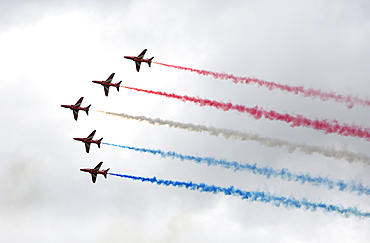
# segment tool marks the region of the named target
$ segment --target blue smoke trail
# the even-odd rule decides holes
[[[104,144],[132,150],[140,152],[145,152],[155,154],[153,155],[159,154],[164,158],[166,157],[177,158],[183,161],[186,160],[193,161],[200,164],[203,163],[207,164],[209,166],[220,166],[227,169],[232,169],[235,171],[248,171],[256,175],[262,175],[268,178],[272,177],[279,178],[283,180],[290,181],[300,182],[301,184],[308,183],[314,186],[320,187],[322,185],[326,186],[330,190],[337,186],[339,191],[344,191],[355,192],[359,195],[365,194],[366,195],[370,195],[370,188],[362,186],[362,183],[357,183],[356,181],[344,182],[343,180],[335,181],[319,176],[315,176],[313,177],[308,174],[299,174],[290,172],[287,168],[278,169],[274,169],[271,167],[266,166],[264,167],[259,167],[255,164],[240,164],[235,161],[231,162],[222,159],[218,160],[214,158],[208,157],[198,157],[187,155],[182,155],[172,151],[166,152],[159,150],[153,150],[149,149],[132,147],[107,143],[102,143]]]
[[[109,173],[108,174],[134,180],[139,180],[143,182],[147,182],[156,183],[157,185],[161,185],[179,187],[184,187],[190,190],[196,190],[202,192],[210,192],[214,194],[223,193],[226,195],[240,196],[243,200],[247,200],[251,202],[256,201],[267,203],[271,203],[278,208],[281,205],[288,209],[291,208],[302,208],[308,210],[314,211],[319,208],[325,212],[335,212],[347,218],[351,215],[360,218],[370,218],[370,212],[362,212],[355,207],[344,208],[341,206],[331,205],[327,205],[323,203],[318,203],[310,202],[305,198],[298,200],[293,197],[289,197],[289,198],[272,195],[268,192],[260,191],[243,191],[239,189],[236,189],[232,186],[228,188],[225,188],[212,185],[208,185],[203,183],[197,184],[190,181],[188,182],[183,182],[168,180],[157,179],[156,177],[151,178],[139,177],[129,175]]]

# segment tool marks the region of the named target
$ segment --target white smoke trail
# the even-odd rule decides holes
[[[291,153],[297,150],[310,155],[314,153],[320,154],[327,157],[339,160],[344,159],[351,163],[354,162],[362,162],[370,164],[370,158],[364,154],[351,152],[346,150],[337,150],[333,148],[323,147],[298,143],[293,143],[283,140],[274,138],[264,137],[256,133],[249,133],[231,129],[223,128],[217,128],[212,126],[198,125],[190,123],[184,123],[167,120],[163,120],[159,118],[155,118],[155,119],[143,116],[133,116],[123,113],[106,112],[97,110],[99,112],[110,115],[117,116],[129,119],[147,122],[154,125],[166,125],[170,127],[182,129],[194,132],[203,132],[213,136],[223,135],[226,139],[230,138],[239,139],[243,141],[249,140],[257,142],[268,147],[278,148],[285,147]]]

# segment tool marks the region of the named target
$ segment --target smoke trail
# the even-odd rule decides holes
[[[184,96],[157,91],[153,91],[135,88],[131,87],[121,86],[121,87],[151,94],[154,94],[170,98],[178,99],[185,102],[188,101],[198,104],[201,106],[209,106],[226,111],[231,110],[235,110],[239,112],[248,113],[257,120],[263,118],[274,121],[276,120],[285,122],[291,124],[290,127],[298,127],[300,126],[312,128],[316,130],[320,130],[325,132],[325,134],[334,133],[344,136],[349,136],[363,138],[368,141],[370,141],[370,128],[362,128],[361,126],[353,124],[349,125],[345,123],[343,125],[339,124],[336,120],[329,121],[325,119],[321,120],[316,119],[314,120],[309,119],[301,115],[297,115],[295,116],[287,114],[283,114],[273,111],[267,111],[263,109],[256,106],[252,108],[241,105],[234,105],[230,102],[227,103],[198,98],[194,97]]]
[[[278,89],[286,92],[303,95],[304,97],[317,98],[323,101],[333,100],[341,104],[345,104],[350,110],[355,104],[365,106],[370,106],[370,100],[365,99],[361,99],[355,96],[347,95],[347,96],[336,94],[334,91],[324,92],[320,90],[309,88],[307,89],[302,86],[294,86],[284,85],[272,82],[265,81],[260,79],[247,77],[240,77],[229,74],[213,72],[209,71],[190,68],[154,62],[154,63],[165,66],[198,73],[200,75],[208,76],[212,76],[216,79],[227,80],[231,79],[235,83],[242,83],[249,84],[256,83],[259,87],[263,86],[270,90]]]
[[[123,113],[118,113],[108,112],[96,110],[98,112],[110,115],[122,117],[128,119],[136,120],[141,121],[145,121],[151,124],[155,125],[167,125],[171,128],[176,128],[183,129],[188,131],[197,132],[204,132],[210,135],[215,136],[223,135],[226,139],[230,138],[239,139],[243,141],[249,140],[257,142],[268,147],[278,148],[285,147],[287,148],[288,152],[293,153],[296,149],[306,154],[311,155],[314,153],[320,154],[326,157],[332,158],[337,160],[344,159],[351,163],[359,161],[369,164],[370,159],[367,155],[363,154],[350,152],[346,150],[336,150],[332,148],[326,148],[317,146],[295,143],[290,143],[290,142],[274,138],[264,137],[256,133],[247,133],[235,130],[223,128],[216,128],[212,126],[208,127],[204,125],[197,125],[190,123],[184,123],[167,120],[163,120],[159,118],[152,119],[148,117],[142,116],[133,116]]]
[[[263,175],[268,179],[272,177],[279,178],[283,180],[290,181],[300,182],[301,184],[308,183],[314,186],[320,187],[320,186],[324,185],[330,190],[337,186],[339,191],[344,191],[355,192],[359,195],[365,194],[366,195],[370,195],[370,188],[363,187],[362,183],[357,183],[356,181],[346,182],[341,180],[337,181],[330,180],[328,177],[324,178],[320,176],[313,177],[308,174],[299,174],[290,172],[287,168],[278,169],[274,169],[268,166],[262,167],[258,167],[257,164],[241,164],[235,161],[230,162],[223,159],[218,160],[214,158],[208,157],[199,157],[179,154],[173,151],[165,152],[161,150],[156,150],[141,148],[132,147],[107,143],[103,143],[103,144],[141,152],[150,153],[155,155],[158,154],[164,158],[168,157],[180,159],[182,161],[186,160],[195,162],[199,164],[203,163],[209,166],[220,166],[227,169],[231,169],[235,171],[248,171],[256,175]]]
[[[184,187],[189,190],[196,190],[202,192],[210,192],[214,194],[223,193],[227,195],[239,196],[241,199],[250,201],[251,202],[255,201],[267,203],[271,203],[278,208],[281,205],[288,209],[291,208],[302,208],[308,210],[315,211],[316,209],[320,209],[325,212],[335,212],[345,217],[354,216],[360,218],[370,218],[370,212],[362,212],[355,207],[344,208],[341,206],[331,205],[327,205],[323,203],[319,203],[311,202],[304,198],[300,200],[293,197],[285,198],[287,197],[277,196],[273,195],[268,192],[260,191],[243,191],[239,189],[236,189],[232,186],[228,188],[220,187],[212,185],[208,185],[203,183],[198,184],[190,181],[188,182],[184,182],[168,180],[162,180],[155,177],[151,178],[139,177],[129,175],[109,173],[108,174],[134,180],[139,180],[143,182],[147,182],[154,183],[158,185],[172,186],[177,187]]]

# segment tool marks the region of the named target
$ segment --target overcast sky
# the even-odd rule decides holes
[[[103,142],[179,153],[278,168],[286,168],[293,172],[328,177],[333,180],[356,180],[370,186],[370,166],[360,161],[355,163],[297,151],[289,153],[286,148],[270,148],[253,141],[229,139],[110,116],[93,111],[100,110],[238,130],[287,141],[360,153],[370,156],[369,142],[364,139],[342,136],[300,127],[293,128],[284,122],[252,119],[248,114],[214,109],[121,88],[119,92],[111,87],[109,97],[104,96],[103,87],[90,81],[107,79],[112,72],[116,73],[113,82],[122,81],[123,85],[145,89],[231,102],[251,107],[257,105],[266,109],[294,115],[300,114],[312,119],[319,118],[370,127],[369,107],[356,106],[351,109],[332,101],[325,102],[275,90],[271,91],[256,85],[235,84],[229,80],[221,80],[154,64],[150,68],[143,62],[140,72],[136,72],[134,62],[124,59],[124,55],[137,55],[147,47],[146,57],[158,62],[257,78],[288,85],[297,85],[366,98],[370,87],[370,5],[368,1],[173,1],[39,1],[0,1],[0,148],[1,156],[0,179],[0,242],[11,242],[261,242],[367,242],[370,237],[370,219],[346,218],[335,213],[278,207],[268,203],[246,201],[236,197],[163,186],[110,176],[106,180],[100,174],[93,185],[89,174],[80,172],[79,168],[92,168],[100,162],[113,173],[210,184],[225,187],[234,186],[246,191],[266,191],[282,196],[355,208],[370,213],[370,196],[320,187],[240,172],[132,151],[107,145],[97,146],[93,143],[89,154],[85,153],[84,144],[71,138],[88,136],[96,128],[96,139],[104,137]],[[92,105],[89,117],[81,111],[77,123],[71,111],[60,106],[74,103],[84,96],[82,106]]]

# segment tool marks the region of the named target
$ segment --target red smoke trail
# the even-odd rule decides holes
[[[226,103],[195,97],[184,96],[157,91],[153,91],[130,87],[125,86],[121,86],[121,87],[147,93],[149,94],[153,94],[176,99],[180,100],[184,102],[188,101],[193,102],[202,106],[210,106],[226,111],[231,110],[235,110],[244,113],[248,113],[257,120],[263,117],[266,119],[274,121],[274,120],[283,121],[291,124],[291,127],[296,127],[300,126],[307,127],[323,131],[327,134],[332,133],[336,133],[343,136],[349,136],[363,138],[370,142],[370,128],[363,128],[360,126],[353,124],[354,125],[344,124],[340,124],[335,120],[329,121],[325,119],[321,120],[316,119],[314,120],[309,119],[301,115],[295,115],[283,114],[273,111],[267,111],[263,109],[256,106],[252,108],[246,107],[242,105],[234,105],[230,102]]]
[[[173,67],[179,69],[198,73],[198,74],[206,76],[212,76],[216,79],[226,80],[229,79],[233,80],[234,83],[242,83],[248,84],[255,83],[261,86],[267,87],[270,91],[276,89],[296,94],[301,94],[305,97],[318,98],[322,100],[322,101],[333,100],[341,104],[345,103],[350,110],[355,104],[365,106],[370,106],[370,100],[366,100],[355,97],[350,95],[346,96],[337,94],[333,91],[325,92],[318,90],[310,88],[306,89],[302,86],[294,86],[284,85],[272,82],[261,80],[256,78],[244,77],[240,77],[230,74],[213,72],[205,70],[201,70],[190,68],[172,65],[155,62],[154,63],[168,67]]]

